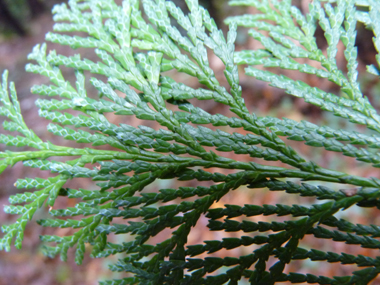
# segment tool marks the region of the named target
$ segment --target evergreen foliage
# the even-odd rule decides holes
[[[17,136],[1,134],[0,142],[8,146],[29,147],[34,150],[0,152],[0,172],[20,161],[24,166],[52,172],[51,178],[21,178],[15,184],[16,188],[33,189],[10,197],[6,212],[19,216],[15,224],[3,225],[0,249],[10,250],[12,242],[21,249],[25,227],[38,208],[45,206],[52,207],[58,196],[81,199],[73,208],[50,209],[51,218],[38,221],[44,227],[74,228],[74,234],[67,236],[41,236],[42,241],[53,246],[44,246],[45,253],[52,257],[58,255],[65,261],[69,248],[75,248],[75,262],[81,264],[86,250],[91,250],[91,257],[103,258],[123,252],[110,270],[132,273],[124,279],[100,282],[103,284],[235,284],[244,279],[253,284],[273,284],[277,282],[331,284],[367,284],[380,273],[379,258],[302,247],[300,243],[307,235],[376,250],[380,249],[380,227],[375,225],[354,224],[337,216],[338,212],[351,207],[380,207],[380,179],[358,176],[323,167],[303,157],[286,139],[304,142],[307,146],[323,148],[341,155],[353,157],[373,168],[380,168],[380,116],[361,91],[358,82],[356,36],[357,21],[373,31],[375,49],[380,50],[380,4],[374,0],[312,1],[305,16],[287,0],[233,0],[229,4],[255,7],[260,13],[227,18],[229,30],[226,38],[197,0],[185,0],[190,11],[187,15],[168,0],[123,0],[121,7],[110,0],[70,0],[68,4],[57,5],[53,10],[55,23],[54,32],[46,34],[46,40],[73,48],[95,49],[98,61],[75,56],[60,55],[53,51],[47,54],[46,44],[36,46],[28,58],[34,62],[27,65],[25,70],[47,77],[51,83],[33,86],[32,92],[45,97],[36,101],[40,116],[51,121],[47,130],[55,135],[81,143],[91,143],[93,147],[68,147],[41,140],[24,122],[13,83],[7,84],[7,72],[3,72],[0,113],[8,119],[4,123],[5,130],[19,132]],[[246,65],[244,74],[254,77],[354,124],[362,125],[370,131],[360,132],[266,116],[261,118],[249,111],[243,99],[238,72],[238,65]],[[226,205],[222,208],[210,207],[226,194],[241,187],[260,188],[313,197],[321,201],[309,207],[301,205]],[[285,266],[293,260],[310,260],[316,263],[356,264],[360,268],[349,275],[332,277],[285,271]],[[201,217],[207,217],[210,231],[244,232],[239,238],[224,238],[220,240],[206,240],[196,245],[187,245],[187,237]],[[294,70],[330,80],[340,88],[339,96],[281,74],[282,70]],[[159,179],[210,181],[212,186],[182,187],[156,191],[145,188]],[[249,27],[249,35],[262,43],[262,49],[234,51],[238,26]],[[108,113],[158,122],[161,127],[156,129],[141,125],[137,128],[126,124],[113,124],[106,118]],[[199,100],[211,100],[228,106],[233,115],[211,114],[193,104]],[[251,254],[238,257],[213,257],[215,251],[253,245],[258,247]],[[213,52],[224,64],[224,75],[230,87],[224,88],[209,65],[208,57]],[[99,190],[65,188],[66,181],[84,177],[96,180]],[[195,89],[168,76],[170,69],[195,78],[204,87]],[[317,24],[323,29],[328,45],[326,54],[317,47],[315,35]],[[336,55],[341,41],[347,63],[343,70],[337,66]],[[75,69],[76,79],[75,86],[63,77],[60,67]],[[172,234],[159,244],[152,244],[150,238],[168,229],[172,229]],[[109,239],[110,234],[133,236],[132,241],[117,243]],[[250,156],[252,161],[239,161],[223,156],[230,152]],[[272,216],[272,222],[254,222],[243,217]],[[90,98],[87,93],[89,83],[98,90],[99,98]],[[371,64],[366,71],[379,76],[380,72],[377,66]],[[341,184],[356,190],[352,193],[338,190]],[[223,174],[213,169],[230,169],[230,174]],[[278,161],[283,166],[273,166],[266,161]],[[108,144],[107,151],[96,147]],[[267,260],[271,257],[276,260],[271,266]],[[261,67],[277,67],[270,71]],[[242,222],[232,219],[243,216]],[[63,112],[75,109],[75,114]],[[380,65],[380,54],[375,58]]]

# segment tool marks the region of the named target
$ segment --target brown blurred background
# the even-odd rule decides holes
[[[15,83],[26,123],[44,140],[49,140],[58,144],[62,143],[62,139],[54,137],[45,130],[48,122],[38,117],[34,102],[37,97],[30,93],[30,87],[35,84],[47,83],[46,78],[25,72],[24,68],[27,61],[27,56],[36,44],[44,42],[44,35],[52,29],[53,23],[50,11],[53,5],[62,1],[56,0],[0,0],[0,72],[6,69],[10,71],[9,80]],[[50,259],[42,255],[39,235],[46,234],[66,235],[73,232],[68,229],[45,229],[32,222],[26,228],[23,249],[17,251],[14,247],[10,253],[0,252],[0,285],[15,284],[46,285],[96,284],[100,280],[122,277],[122,274],[111,273],[107,267],[113,260],[94,260],[86,256],[82,266],[75,265],[72,250],[66,263],[60,261],[59,257]],[[268,115],[280,118],[285,117],[299,121],[303,119],[322,125],[353,130],[358,128],[296,98],[291,97],[280,90],[272,88],[267,84],[242,75],[241,83],[248,108],[260,116]],[[324,167],[335,169],[357,175],[368,177],[380,177],[379,172],[350,158],[306,146],[301,143],[290,142],[301,154]],[[230,193],[214,206],[222,208],[225,203],[240,205],[251,203],[259,205],[280,203],[309,205],[316,202],[312,199],[276,192],[255,189],[241,188]],[[19,192],[13,185],[17,178],[26,177],[48,177],[49,173],[42,173],[23,168],[20,163],[5,171],[0,177],[1,184],[0,193],[0,205],[8,204],[8,196]],[[355,268],[354,266],[306,261],[307,262],[292,262],[286,270],[303,273],[309,272],[318,275],[349,275]],[[376,252],[341,243],[315,239],[307,237],[301,246],[307,248],[316,248],[329,251],[376,256]],[[367,64],[374,63],[375,51],[371,38],[374,34],[358,24],[359,31],[357,42],[359,53],[359,71],[364,71]],[[255,13],[255,9],[229,8],[227,1],[205,0],[201,3],[207,8],[223,30],[227,29],[222,20],[229,15],[242,14],[246,12]],[[355,223],[370,224],[380,224],[378,209],[353,208],[339,214],[339,218],[346,218]],[[189,244],[200,243],[204,240],[219,239],[229,236],[240,236],[240,233],[207,232],[207,219],[202,217],[189,238]],[[378,109],[380,102],[379,92],[380,88],[378,79],[363,72],[359,77],[363,92]],[[278,71],[292,78],[304,81],[312,86],[317,86],[326,91],[338,94],[339,89],[333,84],[313,76],[294,72]],[[246,29],[238,29],[237,50],[259,48],[259,42],[247,37]],[[218,59],[210,53],[210,63],[223,85],[227,85],[223,76],[223,67]],[[208,101],[200,106],[212,113],[228,113],[227,107]],[[229,251],[217,252],[215,256],[236,256],[250,253],[256,247],[247,247]],[[77,188],[96,189],[93,183],[85,179],[79,179],[69,186]],[[0,210],[0,224],[7,224],[14,221],[16,217],[6,214]],[[75,201],[59,198],[55,207],[62,208],[75,205]],[[326,41],[320,28],[316,32],[318,44],[322,49],[326,49]],[[172,181],[160,181],[152,186],[158,189],[162,187],[179,187]],[[50,44],[48,47],[57,49],[58,53],[76,54],[68,48]],[[292,1],[305,13],[308,8],[308,0]],[[343,52],[337,54],[338,65],[344,69],[346,63]],[[36,213],[34,220],[49,216],[45,207]],[[64,76],[73,83],[75,78],[72,70],[65,70]],[[248,219],[254,221],[270,221],[276,217],[253,217]],[[172,74],[177,81],[184,81],[182,74]],[[139,125],[139,121],[128,117],[130,125]],[[196,88],[198,83],[192,79],[186,82]],[[184,8],[184,1],[176,0],[177,4]],[[75,143],[64,141],[64,145],[75,145]],[[121,119],[112,117],[115,123]],[[380,284],[379,280],[372,284]]]

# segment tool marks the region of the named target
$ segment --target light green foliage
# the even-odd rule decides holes
[[[228,18],[229,30],[226,38],[197,0],[186,0],[190,13],[186,14],[168,0],[123,0],[121,7],[110,0],[71,0],[67,3],[54,7],[55,32],[46,34],[47,41],[76,48],[95,49],[98,60],[46,52],[46,44],[36,46],[28,58],[34,62],[27,65],[26,70],[47,77],[51,84],[33,86],[32,92],[46,97],[36,101],[40,116],[49,120],[48,131],[58,136],[81,143],[91,143],[93,147],[68,147],[42,141],[24,122],[13,83],[7,84],[7,72],[3,73],[0,113],[8,119],[3,123],[6,130],[19,132],[19,136],[1,135],[0,142],[9,146],[30,147],[34,150],[0,152],[0,171],[21,162],[27,167],[50,171],[53,175],[49,179],[27,178],[17,180],[15,187],[36,190],[11,196],[4,211],[20,216],[14,224],[4,225],[0,248],[9,251],[13,239],[17,248],[21,248],[24,228],[37,209],[45,205],[52,206],[59,195],[83,200],[71,208],[49,210],[53,218],[40,220],[39,224],[46,227],[74,228],[74,234],[67,236],[42,236],[42,241],[55,244],[44,248],[48,256],[60,255],[66,261],[68,248],[75,247],[75,263],[81,263],[86,250],[91,250],[91,257],[105,257],[119,253],[125,254],[110,270],[133,273],[130,277],[101,284],[235,284],[244,278],[252,284],[272,284],[282,281],[328,284],[366,284],[380,273],[379,259],[301,247],[300,243],[306,235],[342,242],[376,250],[380,249],[379,226],[354,224],[335,216],[337,212],[352,207],[372,206],[379,207],[380,180],[324,168],[302,157],[299,152],[288,144],[286,139],[300,141],[311,147],[321,147],[338,154],[353,157],[371,167],[380,167],[380,156],[376,151],[380,146],[380,116],[360,90],[357,77],[356,23],[360,21],[373,31],[375,49],[380,50],[380,4],[374,0],[341,1],[325,3],[315,0],[309,5],[309,13],[304,15],[288,1],[233,0],[230,5],[254,6],[260,13]],[[255,116],[245,104],[239,82],[238,65],[246,65],[245,74],[254,77],[352,123],[363,125],[373,132],[357,132],[290,120]],[[322,201],[309,207],[298,205],[227,205],[223,208],[209,208],[230,191],[246,186],[313,197]],[[339,262],[363,267],[347,276],[330,277],[284,271],[290,261],[307,259],[317,262]],[[208,241],[195,245],[187,245],[187,237],[202,216],[207,218],[209,230],[245,233],[239,237]],[[280,74],[287,69],[310,74],[334,82],[340,89],[338,96]],[[157,179],[211,181],[213,186],[181,187],[170,189],[146,190]],[[262,43],[263,49],[235,51],[234,43],[238,26],[249,27],[249,35]],[[106,113],[154,121],[162,127],[155,129],[143,125],[136,128],[126,124],[113,124],[107,120]],[[198,100],[212,100],[228,106],[233,117],[210,113],[190,103]],[[99,190],[73,189],[65,188],[66,181],[84,176],[98,182]],[[254,244],[258,247],[248,255],[222,258],[212,256],[213,252]],[[218,81],[208,62],[211,52],[224,63],[224,75],[230,87],[226,88]],[[167,76],[170,69],[195,78],[204,87],[195,89]],[[328,45],[326,54],[318,48],[314,35],[318,23],[322,27]],[[336,64],[339,42],[343,43],[347,65],[343,71]],[[60,66],[75,69],[76,79],[75,86],[63,77]],[[150,239],[166,229],[173,229],[172,234],[159,244],[152,244]],[[357,187],[355,193],[348,195],[337,186],[325,187],[324,182],[347,184],[347,188]],[[239,161],[223,156],[229,152],[251,156],[251,161]],[[132,241],[117,243],[107,237],[112,233],[132,237]],[[89,98],[86,89],[86,77],[99,94],[99,99]],[[272,222],[253,222],[246,217],[260,215],[272,216]],[[203,169],[233,169],[228,175]],[[377,77],[380,73],[374,64],[366,69]],[[272,166],[265,161],[280,161],[282,166]],[[266,262],[273,256],[276,261],[272,266]],[[274,73],[261,67],[277,67]],[[182,27],[181,31],[171,24],[175,21]],[[109,145],[108,150],[95,148],[101,145]],[[76,109],[76,115],[63,112]],[[242,216],[242,222],[231,219]],[[50,157],[63,157],[58,162]],[[280,223],[275,216],[283,216]]]

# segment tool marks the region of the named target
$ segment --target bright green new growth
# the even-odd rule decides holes
[[[342,242],[376,250],[380,249],[379,226],[354,224],[334,216],[339,211],[352,207],[370,206],[379,208],[380,180],[352,175],[324,168],[311,161],[307,161],[280,136],[355,158],[374,167],[380,167],[380,156],[374,150],[380,148],[380,117],[360,90],[357,78],[356,22],[360,21],[373,31],[375,48],[380,50],[380,6],[376,0],[338,1],[334,4],[311,2],[308,15],[304,15],[288,1],[234,0],[231,5],[254,6],[262,13],[228,18],[229,29],[227,40],[206,11],[194,0],[186,0],[190,13],[186,15],[170,1],[124,0],[121,7],[110,0],[69,0],[69,8],[64,4],[54,7],[55,33],[48,33],[45,40],[74,48],[93,48],[100,61],[92,61],[76,55],[68,57],[52,51],[46,56],[46,45],[36,46],[28,58],[36,63],[27,65],[27,71],[46,76],[52,84],[33,86],[32,92],[44,96],[54,96],[61,99],[40,99],[36,101],[40,116],[52,121],[47,131],[66,139],[92,144],[94,148],[65,147],[42,141],[23,121],[14,85],[7,83],[7,71],[3,75],[1,98],[1,115],[9,119],[3,123],[6,130],[20,132],[19,136],[1,135],[0,142],[9,146],[29,146],[36,150],[1,152],[0,171],[21,161],[26,167],[37,168],[55,173],[49,179],[35,178],[18,179],[16,187],[37,190],[11,196],[5,212],[19,215],[17,222],[2,227],[1,249],[9,250],[13,240],[17,248],[21,248],[24,228],[37,209],[45,204],[52,206],[59,195],[82,199],[74,208],[49,210],[54,219],[39,220],[41,226],[77,229],[72,236],[42,236],[42,241],[56,243],[51,247],[44,247],[48,256],[60,255],[66,261],[68,248],[75,247],[75,262],[81,264],[87,244],[91,244],[91,257],[105,257],[119,253],[125,254],[110,270],[130,272],[132,277],[101,283],[106,284],[234,284],[246,278],[251,284],[272,284],[282,281],[328,284],[366,284],[380,273],[380,260],[369,257],[301,248],[298,243],[307,235]],[[256,116],[248,110],[241,95],[237,65],[248,65],[244,72],[353,123],[363,125],[374,131],[372,135],[290,120]],[[309,207],[298,205],[227,205],[223,208],[209,208],[227,193],[244,186],[315,197],[323,202]],[[331,278],[284,271],[290,261],[307,259],[317,262],[339,262],[363,267],[349,275]],[[339,96],[255,66],[295,70],[327,79],[341,88]],[[187,246],[187,236],[203,214],[208,218],[210,231],[245,232],[240,238],[226,238]],[[213,186],[183,187],[148,192],[145,188],[156,180],[173,178],[179,180],[214,181]],[[264,48],[234,52],[237,26],[250,27],[249,35],[261,42]],[[125,124],[115,125],[106,120],[105,112],[157,122],[163,127],[157,130],[144,126],[136,128]],[[234,116],[213,115],[191,104],[188,100],[211,100],[227,105]],[[238,257],[196,257],[200,255],[253,244],[258,246],[251,254]],[[225,67],[224,74],[230,88],[221,86],[209,65],[208,56],[210,51],[220,58]],[[167,76],[165,72],[173,69],[196,78],[205,88],[194,89]],[[87,177],[98,182],[99,190],[72,189],[64,188],[67,181],[79,177]],[[357,187],[357,193],[348,195],[336,188],[294,182],[294,179],[347,184],[347,188]],[[317,24],[321,26],[328,44],[327,56],[317,47],[314,35]],[[339,40],[344,44],[347,73],[337,68],[336,57]],[[230,218],[256,215],[273,215],[273,222],[235,221]],[[133,241],[116,244],[106,239],[110,233],[133,235]],[[60,65],[75,69],[77,82],[74,86],[62,76]],[[151,244],[149,239],[166,229],[174,229],[172,236],[158,244]],[[97,100],[86,97],[85,78],[100,92]],[[243,162],[224,157],[222,152],[250,155],[252,162]],[[212,173],[202,170],[210,167],[234,170],[233,174]],[[221,126],[245,130],[248,134],[220,131]],[[320,68],[298,61],[303,58],[319,62]],[[268,166],[265,161],[281,161],[285,167]],[[378,76],[380,72],[373,64],[366,70]],[[71,110],[81,111],[84,115],[74,115],[60,111]],[[90,76],[97,73],[107,77],[107,82]],[[186,35],[171,24],[174,20],[186,31]],[[285,222],[276,222],[276,215],[287,217]],[[112,150],[96,149],[98,145],[109,145]],[[269,257],[275,257],[276,261],[271,267],[267,262]],[[126,218],[126,223],[112,221],[117,217]],[[63,161],[52,161],[53,157],[65,157]],[[169,203],[176,198],[183,201],[177,204]],[[201,124],[210,124],[217,128],[210,129]],[[174,104],[182,111],[172,111]],[[140,218],[139,222],[127,220]],[[66,219],[76,216],[81,219]],[[376,58],[380,65],[380,54]]]

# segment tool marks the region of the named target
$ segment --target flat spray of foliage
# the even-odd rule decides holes
[[[51,178],[22,178],[15,183],[17,188],[34,189],[10,197],[6,212],[19,216],[14,224],[2,226],[1,249],[10,250],[13,240],[16,248],[21,248],[25,226],[37,209],[44,206],[53,207],[57,196],[67,196],[82,201],[71,208],[49,210],[53,218],[37,221],[44,227],[74,228],[74,234],[67,236],[41,236],[42,241],[51,245],[44,248],[48,256],[60,255],[66,261],[68,248],[75,247],[75,261],[80,265],[86,250],[91,251],[91,257],[101,258],[120,253],[118,262],[109,268],[114,271],[130,272],[125,279],[100,282],[106,284],[234,284],[244,279],[253,284],[273,284],[277,282],[332,284],[367,284],[380,273],[380,259],[300,247],[300,242],[307,235],[319,239],[328,239],[379,251],[380,226],[355,224],[335,216],[336,212],[352,207],[380,207],[380,179],[361,177],[325,168],[305,159],[287,143],[289,139],[355,158],[371,167],[380,167],[380,116],[359,89],[355,41],[357,20],[373,31],[375,49],[380,50],[380,4],[374,0],[343,0],[332,3],[312,2],[306,15],[287,1],[233,0],[230,5],[255,7],[260,13],[227,18],[229,29],[226,39],[206,10],[194,0],[185,1],[190,11],[187,15],[168,0],[124,0],[120,7],[111,0],[70,0],[68,5],[62,4],[54,7],[55,33],[47,33],[46,40],[73,48],[93,48],[99,60],[94,61],[78,56],[64,56],[52,51],[46,55],[46,44],[36,46],[28,58],[34,62],[26,65],[26,70],[47,77],[51,83],[32,87],[32,92],[44,98],[36,101],[40,116],[51,121],[47,130],[55,135],[82,143],[92,143],[92,147],[68,147],[41,140],[24,122],[14,86],[7,83],[7,71],[3,75],[1,91],[1,115],[7,117],[3,127],[7,130],[18,132],[19,136],[1,135],[1,143],[11,146],[30,147],[34,150],[0,152],[0,172],[20,161],[24,166],[50,171]],[[243,100],[238,71],[239,64],[246,75],[252,76],[354,124],[363,125],[363,133],[266,116],[258,117],[248,109]],[[226,205],[222,208],[210,207],[230,191],[239,196],[239,187],[260,188],[313,197],[321,201],[310,207],[299,205]],[[359,268],[348,276],[331,277],[285,271],[285,266],[293,260],[310,260],[316,263],[356,264]],[[206,240],[196,245],[187,245],[187,238],[201,217],[207,218],[209,231],[241,232],[241,237]],[[282,69],[295,70],[329,80],[341,88],[337,96],[280,74]],[[211,181],[213,186],[183,187],[155,191],[145,189],[157,179]],[[263,49],[236,51],[234,44],[238,26],[249,27],[249,35],[262,43]],[[106,113],[154,121],[163,127],[155,129],[142,125],[136,128],[126,124],[115,125],[107,120]],[[208,113],[190,102],[213,100],[229,107],[232,117]],[[211,254],[222,249],[231,249],[256,244],[256,249],[246,256],[217,258]],[[210,67],[208,57],[212,52],[224,63],[224,75],[229,87],[223,87]],[[73,189],[65,188],[65,182],[87,176],[97,183],[99,190]],[[203,88],[194,89],[167,76],[169,70],[175,70],[197,79]],[[317,46],[314,35],[318,24],[323,30],[329,46],[324,54]],[[74,85],[65,79],[59,67],[75,69],[76,81]],[[168,229],[172,229],[172,234],[159,244],[152,244],[150,238]],[[343,47],[347,65],[339,69],[336,60],[338,43]],[[250,161],[238,161],[222,156],[229,152],[250,155]],[[98,99],[89,98],[85,86],[86,78],[99,92]],[[351,193],[324,186],[325,182],[346,184],[348,189],[356,189]],[[243,217],[270,215],[273,221],[256,223]],[[128,242],[114,243],[116,239],[107,239],[111,233],[123,236]],[[227,175],[206,170],[211,168],[234,170]],[[366,70],[379,77],[380,71],[372,64]],[[284,167],[269,166],[266,161],[280,161]],[[81,115],[65,114],[64,110],[81,111]],[[278,73],[267,71],[263,67],[277,67]],[[109,145],[108,150],[98,149],[98,145]],[[231,218],[243,216],[242,223]],[[276,259],[270,265],[267,260],[271,257]],[[50,157],[63,157],[58,162]],[[180,111],[172,111],[174,104]]]

